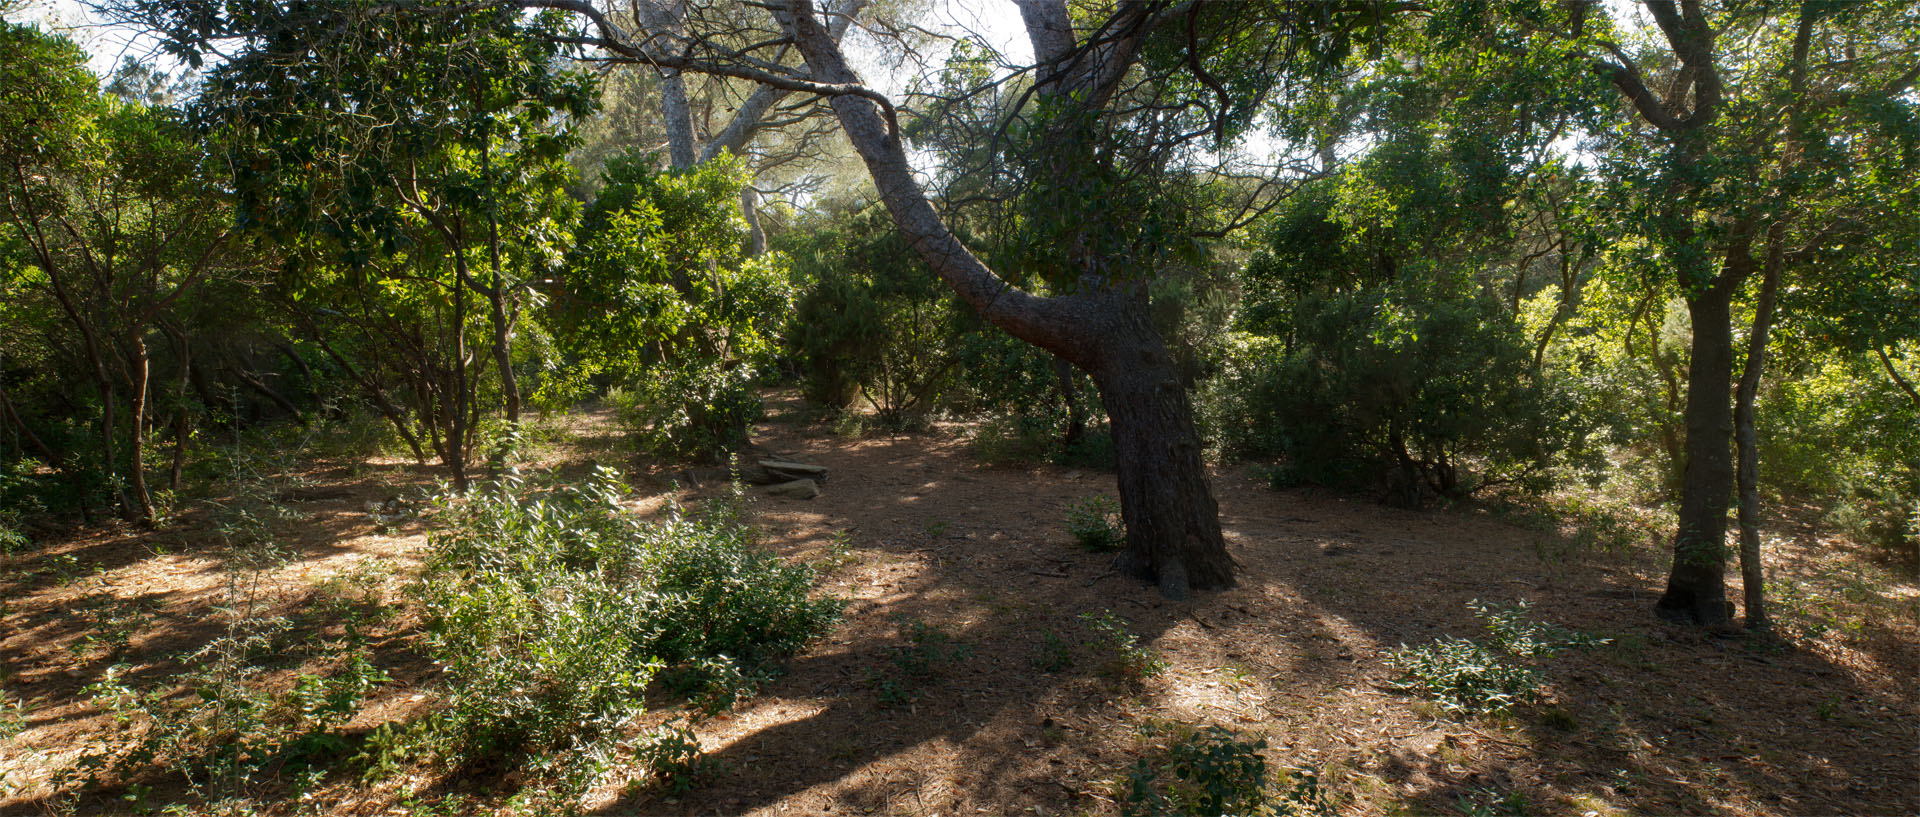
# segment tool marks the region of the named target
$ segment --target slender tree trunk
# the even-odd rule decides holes
[[[274,404],[292,417],[299,418],[301,414],[299,407],[287,398],[276,391],[257,376],[244,370],[236,368],[230,370],[239,381]]]
[[[493,330],[493,352],[496,364],[500,371],[505,417],[509,423],[517,425],[520,421],[522,410],[522,399],[512,364],[512,325],[501,289],[499,278],[496,273],[492,287],[488,292],[491,325]]]
[[[1085,412],[1079,394],[1076,370],[1065,359],[1054,356],[1053,361],[1057,386],[1067,412],[1067,424],[1062,439],[1063,448],[1070,449],[1084,436],[1086,424]]]
[[[1655,610],[1664,619],[1710,625],[1725,624],[1731,617],[1724,586],[1727,517],[1734,481],[1731,439],[1733,428],[1731,383],[1732,361],[1731,302],[1739,277],[1728,270],[1687,301],[1693,333],[1685,411],[1685,456],[1674,558],[1667,588]]]
[[[1746,611],[1745,624],[1750,631],[1763,632],[1771,628],[1765,604],[1765,581],[1759,530],[1758,457],[1754,405],[1764,365],[1783,259],[1782,228],[1777,224],[1769,232],[1766,262],[1754,320],[1749,334],[1746,360],[1736,395],[1735,418],[1737,449],[1739,554]]]
[[[1559,298],[1555,311],[1535,342],[1533,357],[1533,369],[1537,374],[1543,366],[1545,354],[1553,338],[1566,319],[1575,313],[1581,290],[1580,272],[1590,254],[1590,248],[1583,245],[1579,259],[1575,260],[1569,255],[1563,254],[1561,261],[1561,277]]]
[[[768,247],[767,237],[762,227],[759,215],[759,193],[750,185],[743,185],[740,194],[740,207],[749,229],[749,236],[747,252],[750,258],[766,254]]]
[[[0,412],[17,431],[21,439],[44,459],[49,467],[62,471],[66,470],[63,458],[54,452],[25,422],[13,405],[3,379],[4,367],[0,367]]]
[[[103,476],[113,489],[120,516],[124,521],[137,521],[137,511],[119,477],[119,466],[116,446],[118,414],[113,387],[102,366],[97,369],[96,378],[103,405],[101,427],[102,459],[104,466]]]
[[[318,403],[325,403],[318,391],[318,384],[311,367],[298,353],[291,345],[285,342],[278,342],[273,345],[299,370],[308,397]],[[329,417],[334,417],[334,412],[322,405],[322,413]]]
[[[1920,409],[1920,389],[1916,389],[1915,385],[1901,373],[1883,347],[1876,344],[1873,349],[1884,370],[1900,390],[1907,395],[1909,399],[1916,407]]]
[[[150,523],[154,517],[154,510],[145,475],[144,449],[151,366],[149,351],[139,332],[129,333],[128,344],[132,354],[132,376],[130,386],[129,482],[139,522]]]
[[[521,413],[521,395],[512,364],[512,345],[513,321],[506,303],[506,293],[501,261],[497,206],[497,195],[493,187],[491,143],[490,134],[483,153],[489,194],[488,210],[489,252],[491,278],[486,293],[489,303],[494,346],[493,350],[500,373],[506,419],[510,424],[518,425]]]
[[[362,392],[408,445],[416,463],[426,464],[428,456],[418,436],[408,422],[405,414],[393,403],[380,383],[373,378],[364,374],[329,343],[321,337],[317,329],[310,325],[309,329],[315,343],[361,387]]]
[[[685,88],[685,78],[679,71],[670,69],[663,72],[660,77],[664,123],[667,134],[670,160],[674,169],[691,168],[697,161],[691,118],[690,107]]]
[[[455,490],[464,491],[469,487],[466,469],[466,443],[468,436],[468,409],[471,398],[465,330],[467,311],[467,272],[464,258],[456,256],[455,261],[460,279],[454,286],[453,340],[454,350],[451,378],[451,403],[448,407],[448,432],[444,453],[444,460],[451,473]]]
[[[181,486],[189,436],[188,393],[190,388],[191,356],[191,347],[184,333],[173,333],[180,348],[180,375],[176,393],[177,404],[173,424],[174,448],[169,475],[169,489],[177,492]]]

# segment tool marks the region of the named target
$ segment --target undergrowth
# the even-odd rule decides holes
[[[1089,612],[1080,615],[1083,621],[1094,634],[1093,646],[1103,659],[1105,672],[1113,678],[1132,683],[1139,683],[1166,670],[1169,665],[1166,659],[1151,647],[1141,644],[1138,636],[1127,629],[1126,622],[1110,610],[1096,614]]]
[[[839,600],[810,597],[814,573],[805,565],[788,565],[758,546],[755,532],[746,522],[741,490],[692,514],[673,506],[659,521],[642,521],[623,511],[624,485],[604,468],[583,484],[544,493],[508,478],[470,496],[449,498],[442,506],[447,532],[433,537],[421,589],[433,657],[446,668],[442,709],[432,717],[428,749],[451,767],[489,760],[523,764],[562,800],[581,795],[609,761],[626,726],[643,711],[643,693],[657,675],[693,698],[689,721],[726,711],[782,660],[825,631],[840,613]],[[692,733],[682,730],[674,740],[642,747],[660,777],[680,780],[692,766],[684,746]]]
[[[905,643],[889,650],[888,668],[870,671],[869,681],[883,707],[911,703],[919,698],[922,687],[937,678],[942,669],[965,661],[972,655],[971,646],[960,642],[951,634],[937,626],[903,614],[897,614],[892,618]]]
[[[1218,817],[1222,815],[1247,815],[1251,817],[1332,817],[1335,813],[1322,788],[1316,770],[1305,768],[1276,772],[1261,753],[1269,747],[1265,739],[1245,738],[1223,727],[1149,721],[1139,731],[1147,749],[1116,786],[1122,817]]]
[[[1068,532],[1080,547],[1091,552],[1109,552],[1119,549],[1125,540],[1125,530],[1118,503],[1108,496],[1097,494],[1074,503],[1069,508],[1065,521]]]
[[[1483,641],[1449,636],[1420,647],[1403,647],[1388,654],[1387,661],[1401,672],[1398,681],[1402,689],[1434,701],[1445,714],[1456,717],[1503,713],[1537,700],[1542,682],[1540,672],[1532,662],[1571,647],[1588,648],[1609,643],[1606,639],[1530,620],[1527,602],[1504,606],[1474,601],[1468,603],[1487,631]]]

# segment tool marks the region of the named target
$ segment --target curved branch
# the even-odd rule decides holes
[[[997,275],[964,246],[940,218],[915,180],[897,132],[884,127],[878,110],[860,94],[845,94],[830,99],[843,129],[865,163],[884,203],[903,235],[923,260],[966,302],[990,322],[1019,338],[1084,366],[1099,351],[1085,348],[1083,315],[1068,306],[1074,297],[1042,298],[1021,290]],[[839,49],[816,20],[811,0],[793,0],[792,13],[796,42],[814,75],[837,84],[852,84],[858,81]]]

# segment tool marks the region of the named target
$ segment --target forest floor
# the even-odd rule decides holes
[[[803,419],[805,406],[781,397],[755,433],[755,450],[831,468],[823,495],[811,500],[760,497],[754,518],[778,553],[822,569],[821,591],[848,600],[844,620],[739,709],[702,726],[698,737],[718,768],[687,793],[609,781],[589,796],[589,814],[1115,814],[1129,772],[1182,724],[1218,725],[1265,744],[1271,767],[1314,770],[1338,814],[1751,815],[1920,813],[1920,589],[1807,523],[1779,517],[1766,532],[1770,567],[1787,593],[1778,609],[1785,644],[1660,623],[1651,614],[1667,559],[1653,531],[1608,548],[1575,528],[1475,507],[1416,513],[1317,491],[1272,489],[1241,466],[1213,471],[1228,546],[1240,565],[1238,588],[1172,603],[1072,543],[1061,523],[1071,503],[1114,490],[1110,473],[1058,466],[983,466],[970,451],[966,426],[849,439]],[[346,727],[357,736],[421,710],[436,678],[404,589],[425,545],[425,527],[389,502],[432,485],[430,471],[395,461],[304,461],[269,476],[286,517],[270,521],[286,554],[270,570],[244,574],[222,559],[212,515],[193,510],[156,532],[104,524],[41,539],[0,566],[0,679],[14,706],[0,735],[0,814],[129,812],[190,800],[163,774],[110,789],[73,790],[77,760],[112,734],[112,719],[85,690],[123,662],[128,681],[166,684],[221,627],[237,597],[328,638],[338,627],[312,615],[357,585],[401,612],[369,621],[362,635],[390,679]],[[1542,659],[1543,699],[1502,716],[1455,719],[1397,688],[1388,651],[1446,636],[1481,636],[1472,601],[1531,604],[1532,618],[1610,640]],[[297,792],[276,784],[249,793],[265,812],[289,814],[483,813],[502,802],[518,776],[481,771],[458,779],[408,779],[367,786],[342,771]],[[541,466],[566,470],[629,464],[605,415],[583,412],[554,434]],[[1169,664],[1140,680],[1114,676],[1083,614],[1109,611]],[[960,645],[914,676],[889,669],[928,625]],[[672,470],[636,477],[644,506],[697,501],[725,486],[671,487]]]

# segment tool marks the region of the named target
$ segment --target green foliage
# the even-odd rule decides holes
[[[1120,787],[1121,813],[1127,817],[1217,817],[1221,815],[1257,815],[1265,817],[1331,817],[1335,812],[1321,789],[1317,772],[1309,768],[1288,772],[1285,787],[1277,791],[1269,784],[1270,768],[1262,753],[1269,747],[1265,739],[1247,739],[1221,726],[1194,727],[1184,723],[1160,724],[1149,722],[1141,727],[1142,736],[1149,741],[1150,751],[1130,768]]]
[[[1920,405],[1901,392],[1872,352],[1830,355],[1808,354],[1804,359],[1776,365],[1797,375],[1763,393],[1757,409],[1762,458],[1770,486],[1784,495],[1827,498],[1827,522],[1856,542],[1874,544],[1920,570],[1920,525],[1913,524],[1915,506],[1920,506]],[[1895,348],[1887,361],[1897,367],[1903,350]]]
[[[87,53],[72,41],[28,25],[0,22],[0,86],[15,89],[0,105],[0,155],[8,165],[58,166],[81,157],[70,131],[88,126],[87,116],[98,103],[95,78],[87,71]]]
[[[1551,655],[1569,647],[1587,649],[1608,643],[1607,639],[1595,637],[1588,634],[1534,621],[1529,618],[1531,606],[1525,601],[1512,605],[1500,605],[1473,600],[1468,603],[1485,628],[1490,646],[1503,653],[1518,657],[1541,657]]]
[[[1072,668],[1075,662],[1074,653],[1071,644],[1052,630],[1042,631],[1042,640],[1039,649],[1032,662],[1034,667],[1048,673],[1060,672]]]
[[[703,755],[697,736],[687,726],[675,723],[661,726],[635,744],[634,760],[643,767],[651,780],[676,795],[690,791],[704,778],[712,775],[719,767],[718,759]]]
[[[227,212],[227,195],[206,165],[204,144],[177,112],[99,95],[73,44],[27,27],[0,23],[0,81],[21,83],[0,100],[0,169],[0,390],[10,436],[0,455],[0,508],[26,509],[6,495],[34,483],[39,507],[56,512],[83,511],[109,503],[128,521],[152,521],[153,499],[142,457],[154,453],[149,431],[170,420],[192,421],[200,412],[185,383],[169,375],[180,367],[176,350],[244,322],[245,307],[208,314],[197,299],[256,259],[249,242],[236,234]]]
[[[672,508],[665,519],[644,523],[621,510],[624,487],[615,474],[601,470],[591,481],[544,496],[510,479],[475,494],[446,501],[447,532],[434,537],[422,592],[430,627],[430,646],[448,674],[440,728],[452,736],[451,759],[516,758],[559,752],[562,773],[605,753],[626,723],[642,712],[642,692],[663,667],[691,680],[702,708],[717,713],[745,691],[748,676],[766,671],[825,630],[837,616],[839,601],[808,598],[813,575],[805,566],[789,566],[756,547],[753,533],[730,507],[701,518]]]
[[[14,697],[12,693],[0,687],[0,742],[11,741],[25,730],[27,710],[25,704]]]
[[[1111,552],[1119,549],[1125,542],[1125,530],[1118,503],[1110,497],[1097,494],[1070,505],[1065,522],[1066,529],[1079,547],[1094,552]]]
[[[739,661],[725,654],[699,657],[688,662],[671,676],[670,683],[679,691],[688,695],[693,705],[693,720],[702,722],[731,710],[736,704],[749,698],[756,692],[764,670],[752,672],[743,669]]]
[[[806,397],[817,405],[843,410],[862,397],[874,408],[882,424],[895,428],[914,424],[937,407],[955,384],[961,333],[969,328],[964,309],[901,237],[884,210],[877,205],[835,217],[809,231],[782,239],[781,247],[794,258],[794,279],[805,283],[785,340],[797,363]]]
[[[1422,186],[1421,170],[1441,163],[1434,146],[1384,145],[1338,180],[1314,185],[1291,200],[1244,274],[1249,294],[1240,334],[1229,339],[1222,350],[1222,372],[1202,401],[1213,435],[1228,456],[1285,460],[1276,483],[1301,481],[1378,491],[1399,504],[1418,505],[1433,497],[1461,498],[1495,482],[1543,488],[1553,466],[1565,453],[1582,448],[1588,428],[1536,369],[1518,318],[1466,274],[1489,252],[1469,243],[1413,245],[1428,205],[1469,199],[1494,182],[1468,178],[1457,188]],[[1490,229],[1463,215],[1450,229]]]
[[[1399,682],[1402,688],[1435,701],[1447,715],[1460,716],[1508,712],[1513,706],[1530,703],[1537,698],[1540,682],[1538,674],[1528,667],[1515,663],[1478,641],[1458,638],[1444,638],[1422,647],[1404,647],[1389,654],[1388,662],[1402,673]]]
[[[668,459],[718,459],[744,442],[749,424],[759,418],[760,406],[749,387],[753,373],[770,359],[774,333],[789,313],[793,297],[783,255],[747,257],[741,246],[747,230],[735,203],[747,176],[737,161],[726,158],[681,171],[655,172],[649,155],[632,154],[609,161],[604,187],[585,214],[554,311],[556,335],[574,358],[575,377],[609,376],[624,389],[618,402],[624,421],[643,450]]]
[[[1538,669],[1517,659],[1541,659],[1568,647],[1588,648],[1605,644],[1608,640],[1528,620],[1529,605],[1498,606],[1475,601],[1469,603],[1488,633],[1485,641],[1447,637],[1421,647],[1403,647],[1388,654],[1388,663],[1400,671],[1401,688],[1435,701],[1444,713],[1456,717],[1503,713],[1537,700],[1542,680]]]
[[[691,460],[714,461],[740,449],[746,443],[751,425],[764,415],[764,406],[744,371],[693,367],[674,367],[655,370],[656,378],[635,383],[631,390],[617,387],[608,391],[607,398],[621,424],[635,444],[644,453],[671,461]]]
[[[1140,683],[1165,671],[1170,665],[1154,648],[1142,644],[1138,636],[1130,631],[1125,620],[1109,610],[1096,614],[1087,611],[1079,616],[1094,635],[1093,646],[1102,658],[1104,671],[1113,678],[1131,683]]]
[[[350,747],[343,729],[375,688],[391,679],[372,663],[363,647],[346,653],[330,674],[299,673],[291,688],[274,691],[262,660],[274,650],[274,640],[285,623],[263,618],[185,657],[193,669],[161,684],[142,687],[128,682],[126,665],[117,666],[89,690],[100,705],[113,713],[119,734],[112,748],[83,760],[82,767],[125,773],[155,764],[181,773],[201,800],[236,797],[261,778],[311,767],[321,769]],[[173,694],[174,684],[183,682],[189,693],[184,697]]]
[[[17,514],[10,510],[0,509],[0,557],[11,556],[24,550],[31,545],[31,540],[21,528],[17,520]]]
[[[1116,467],[1117,457],[1111,432],[1104,424],[1088,426],[1076,439],[1068,440],[1064,433],[1070,422],[1063,412],[1043,407],[1035,412],[995,411],[975,427],[970,443],[974,456],[986,464],[1004,466],[1029,466],[1041,463],[1111,471]]]

